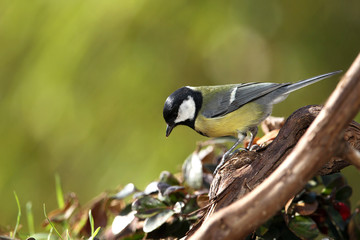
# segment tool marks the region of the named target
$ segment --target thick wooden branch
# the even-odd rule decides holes
[[[343,158],[347,160],[346,161],[353,165],[360,171],[360,154],[359,149],[354,149],[353,147],[346,145],[346,148],[344,152]]]
[[[249,152],[243,151],[238,153],[237,155],[227,162],[213,181],[210,192],[210,199],[214,200],[213,210],[217,210],[227,206],[253,189],[258,185],[280,165],[293,149],[296,144],[319,113],[322,108],[321,106],[306,106],[296,111],[290,116],[274,141],[270,145],[255,152]],[[360,124],[352,121],[345,131],[344,143],[346,141],[349,145],[345,145],[347,151],[343,151],[345,155],[331,157],[317,173],[317,175],[325,175],[340,171],[343,168],[349,165],[348,156],[350,153],[350,146],[360,150]]]
[[[284,129],[269,147],[259,152],[245,152],[229,163],[215,176],[211,190],[211,205],[208,210],[205,220],[201,226],[189,239],[243,239],[254,230],[281,209],[289,199],[300,191],[306,183],[310,179],[317,173],[326,173],[329,169],[342,168],[341,164],[346,165],[342,158],[357,166],[360,155],[353,149],[358,147],[358,137],[351,148],[344,142],[343,138],[354,139],[348,135],[359,136],[351,129],[358,129],[358,124],[349,124],[360,109],[360,100],[359,96],[360,88],[360,55],[359,55],[328,100],[324,107],[307,130],[299,123],[306,121],[312,122],[309,116],[320,110],[316,107],[307,108],[308,114],[295,116],[299,111],[292,116],[296,121],[290,122],[290,118],[286,123],[291,125],[290,131],[295,130],[295,134],[288,134]],[[305,132],[294,148],[295,141]],[[333,165],[329,167],[329,160]],[[231,185],[231,191],[227,190]]]

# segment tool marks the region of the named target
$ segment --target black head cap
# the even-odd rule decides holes
[[[194,128],[195,119],[201,107],[202,103],[202,96],[200,92],[193,89],[189,87],[182,87],[173,93],[166,99],[163,111],[163,116],[167,124],[166,136],[169,136],[173,128],[178,125],[186,125],[192,128]]]

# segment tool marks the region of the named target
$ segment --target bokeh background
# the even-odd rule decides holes
[[[177,88],[186,85],[207,85],[256,81],[290,82],[341,69],[346,71],[359,52],[360,34],[360,1],[351,0],[346,2],[328,0],[292,2],[279,0],[271,1],[246,0],[242,1],[163,1],[157,0],[59,1],[39,0],[25,1],[3,0],[0,4],[0,158],[0,226],[15,226],[17,209],[13,191],[18,194],[23,210],[26,202],[32,201],[36,223],[40,230],[40,220],[44,219],[42,208],[44,202],[49,210],[56,208],[54,175],[58,172],[65,192],[75,191],[83,204],[101,192],[131,182],[142,188],[151,181],[157,178],[162,170],[179,171],[184,160],[194,149],[197,141],[205,139],[186,127],[177,127],[169,138],[165,139],[165,124],[162,118],[162,107],[167,96]],[[284,102],[275,107],[273,115],[286,117],[299,107],[310,104],[323,104],[336,85],[341,76],[336,76],[294,93]],[[344,171],[350,182],[358,183],[360,174],[350,167]],[[354,184],[354,201],[360,199],[359,192]]]

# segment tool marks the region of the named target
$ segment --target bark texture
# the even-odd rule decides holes
[[[255,152],[241,152],[228,161],[215,177],[210,190],[210,204],[206,211],[202,220],[189,234],[190,239],[243,239],[254,230],[281,209],[290,198],[299,192],[311,177],[317,174],[327,174],[336,172],[352,163],[360,169],[360,155],[358,151],[360,147],[360,124],[351,121],[356,115],[360,108],[360,54],[338,85],[323,108],[316,106],[309,106],[299,109],[290,116],[274,141],[267,147]]]

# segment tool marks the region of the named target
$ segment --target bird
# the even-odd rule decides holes
[[[199,86],[195,87],[189,86],[181,87],[168,96],[165,102],[163,110],[163,116],[167,125],[166,130],[166,137],[168,137],[174,128],[179,125],[184,125],[191,128],[200,134],[207,137],[224,137],[231,136],[237,139],[234,145],[227,151],[224,154],[214,173],[215,174],[226,161],[239,144],[241,144],[249,132],[250,136],[250,141],[246,150],[251,150],[254,139],[258,131],[258,125],[270,115],[272,111],[273,105],[285,100],[290,93],[326,78],[330,77],[341,72],[341,70],[320,75],[293,83],[282,83],[256,82],[208,86]]]

